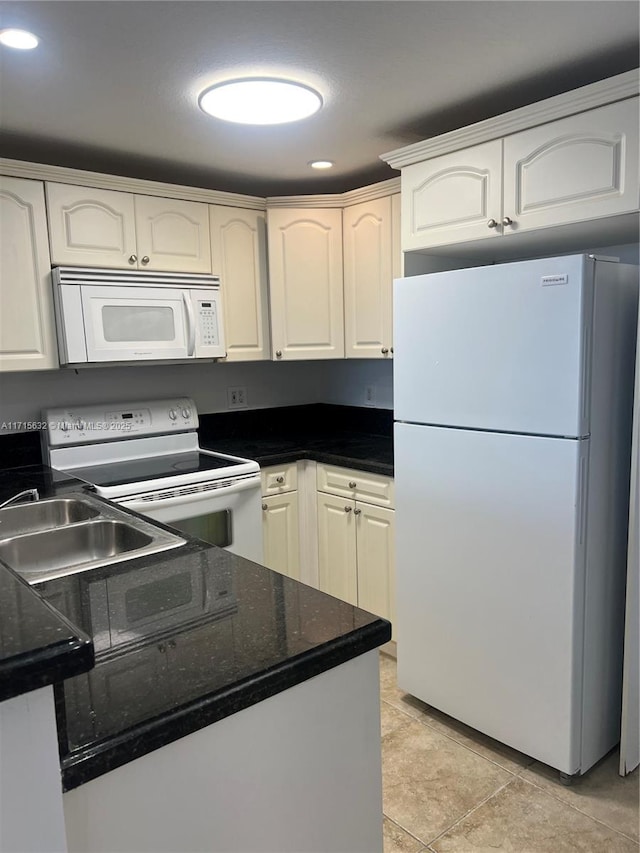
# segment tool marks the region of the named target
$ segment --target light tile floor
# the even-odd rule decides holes
[[[560,784],[557,772],[483,735],[397,689],[395,660],[388,655],[380,654],[384,825],[384,853],[487,853],[500,850],[515,853],[640,853],[638,769],[624,779],[618,775],[618,752],[612,753],[569,787]]]

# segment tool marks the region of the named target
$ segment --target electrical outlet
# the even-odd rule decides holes
[[[370,406],[375,406],[376,400],[376,387],[373,385],[365,386],[364,393],[364,401],[365,405]]]
[[[228,408],[240,408],[247,407],[247,392],[245,386],[227,387]]]

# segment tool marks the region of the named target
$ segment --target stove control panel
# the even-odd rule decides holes
[[[199,422],[195,402],[189,398],[170,398],[172,399],[130,403],[66,407],[46,410],[43,414],[43,427],[45,431],[47,444],[52,447],[110,441],[196,430]]]

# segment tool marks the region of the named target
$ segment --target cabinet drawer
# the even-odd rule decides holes
[[[297,479],[297,466],[295,462],[280,466],[272,466],[261,470],[262,486],[262,496],[268,496],[296,490],[298,488]]]
[[[392,508],[394,507],[394,486],[392,478],[386,476],[345,468],[317,463],[317,490],[324,492],[370,503],[375,505]]]

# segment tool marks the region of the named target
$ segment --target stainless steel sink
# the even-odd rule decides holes
[[[60,527],[94,518],[99,515],[99,510],[84,500],[73,498],[56,498],[15,505],[0,510],[0,539],[26,533]]]
[[[32,584],[118,562],[161,552],[185,544],[184,539],[149,522],[131,515],[116,506],[105,503],[89,495],[73,494],[64,497],[0,509],[0,559]]]

